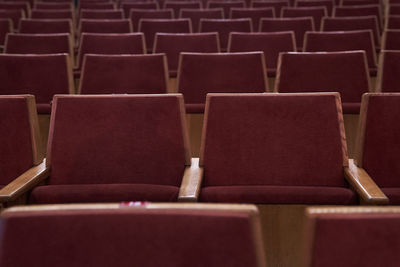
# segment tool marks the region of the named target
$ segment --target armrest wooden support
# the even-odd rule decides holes
[[[197,202],[200,191],[203,174],[203,168],[199,166],[199,158],[192,158],[192,162],[191,166],[186,167],[183,178],[178,197],[178,201],[183,202]]]
[[[0,202],[2,203],[15,200],[22,195],[49,176],[51,170],[46,166],[46,162],[45,160],[40,164],[31,168],[21,175],[14,180],[2,189],[0,191]]]
[[[364,169],[358,167],[354,164],[353,160],[349,160],[349,167],[345,167],[344,172],[345,172],[345,176],[347,180],[360,196],[362,201],[366,204],[373,205],[381,205],[388,204],[389,200],[387,197],[380,189]]]

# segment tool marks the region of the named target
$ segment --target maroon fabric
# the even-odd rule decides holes
[[[234,186],[211,186],[203,187],[201,191],[200,198],[200,202],[248,203],[261,204],[284,204],[323,205],[352,205],[357,203],[357,199],[355,194],[351,189],[340,187],[304,186],[273,186],[249,185],[245,186],[238,185]]]
[[[146,42],[147,49],[152,49],[153,47],[155,35],[157,33],[190,33],[192,32],[191,28],[191,24],[189,19],[141,19],[139,23],[139,31],[144,33]]]
[[[388,15],[400,15],[400,7],[399,3],[395,4],[390,4],[388,7]]]
[[[97,96],[71,97],[65,96],[55,97],[53,104],[54,117],[51,121],[49,143],[47,158],[50,162],[51,168],[51,176],[47,182],[51,185],[74,184],[154,184],[176,186],[180,186],[185,164],[185,155],[183,141],[183,127],[181,123],[181,116],[179,96],[173,95],[156,95],[128,96]]]
[[[252,30],[254,31],[258,31],[259,25],[261,18],[270,17],[270,18],[275,17],[275,13],[274,8],[270,7],[264,7],[262,8],[232,8],[231,11],[230,18],[232,19],[245,18],[251,18],[252,22]]]
[[[389,205],[400,205],[400,188],[398,187],[389,187],[385,188],[380,188],[383,192],[389,199]]]
[[[109,2],[105,3],[107,2],[102,3],[98,2],[88,2],[80,1],[79,4],[79,10],[82,9],[88,9],[105,10],[113,9],[115,8],[114,3]]]
[[[260,32],[272,32],[289,31],[293,31],[295,34],[296,44],[301,52],[303,45],[304,35],[306,31],[314,31],[314,25],[312,17],[307,17],[305,18],[265,18],[261,19],[260,26]]]
[[[380,0],[342,0],[340,5],[347,6],[364,5],[371,5],[378,4],[382,4]]]
[[[121,10],[96,10],[86,9],[88,10],[82,9],[80,13],[80,18],[83,19],[123,19],[124,17],[123,11]]]
[[[38,114],[50,114],[51,112],[51,103],[47,104],[37,104],[36,107],[37,105],[37,110]]]
[[[212,1],[208,1],[208,8],[222,8],[223,10],[223,18],[227,19],[230,18],[230,13],[232,8],[245,8],[245,2],[243,1],[216,1],[210,0]]]
[[[0,155],[0,185],[6,185],[33,166],[33,155],[31,137],[31,132],[27,102],[26,98],[22,96],[0,96]]]
[[[10,54],[42,54],[61,53],[65,53],[69,54],[71,52],[70,47],[70,39],[68,33],[54,34],[9,34],[7,38],[7,42],[3,52]]]
[[[105,54],[109,55],[114,54],[142,54],[146,51],[144,45],[144,38],[143,34],[139,33],[125,33],[111,34],[83,33],[81,36],[81,41],[78,54],[78,67],[81,68],[83,60],[85,54]]]
[[[380,42],[380,32],[378,26],[378,19],[374,16],[365,16],[359,17],[327,17],[323,18],[322,26],[321,27],[321,31],[342,31],[365,30],[372,30],[374,37],[375,46],[379,48]]]
[[[22,19],[20,22],[20,27],[19,32],[22,33],[72,33],[72,24],[70,20],[52,19]]]
[[[342,17],[363,16],[376,16],[378,22],[378,26],[381,31],[383,27],[382,23],[383,23],[382,15],[381,14],[382,12],[379,4],[375,5],[370,5],[348,6],[339,6],[335,7],[334,12],[334,16],[337,17]]]
[[[121,208],[117,210],[77,210],[73,211],[63,210],[6,214],[2,215],[3,234],[0,240],[0,266],[37,266],[46,267],[95,266],[100,267],[119,266],[174,267],[199,266],[218,267],[222,266],[239,267],[254,267],[259,266],[257,262],[254,233],[254,227],[249,215],[233,213],[229,211],[179,210],[161,210]]]
[[[387,29],[400,29],[400,15],[391,15],[387,17]]]
[[[254,8],[269,7],[273,7],[275,11],[275,17],[279,17],[281,13],[281,9],[284,7],[288,7],[289,5],[289,1],[287,0],[271,0],[266,1],[262,0],[263,1],[252,1],[252,7]],[[253,31],[257,31],[259,30],[258,26],[257,28],[253,29]]]
[[[400,30],[391,30],[387,29],[384,34],[385,38],[386,39],[382,42],[384,45],[384,47],[382,47],[382,50],[400,50]]]
[[[294,36],[293,32],[272,32],[268,33],[231,33],[230,38],[229,52],[241,52],[260,51],[264,51],[265,60],[268,72],[269,75],[271,71],[275,71],[277,67],[278,57],[280,52],[288,52],[293,51],[297,48],[294,47],[295,43]]]
[[[331,16],[333,9],[333,8],[335,4],[333,0],[300,0],[296,1],[296,6],[299,7],[313,7],[322,6],[326,8],[327,12],[327,16]]]
[[[206,109],[203,142],[204,153],[199,156],[203,159],[204,171],[203,187],[214,186],[310,186],[347,187],[343,174],[344,158],[342,148],[342,140],[339,123],[337,104],[339,94],[248,94],[244,95],[234,94],[217,96],[216,94],[208,97],[208,109]]]
[[[65,3],[59,2],[61,3],[54,2],[50,3],[42,2],[37,2],[35,3],[34,4],[34,8],[37,9],[42,9],[42,10],[46,9],[50,10],[55,9],[71,9],[71,3]]]
[[[0,10],[23,10],[26,16],[28,17],[30,14],[30,8],[28,3],[26,2],[19,2],[7,1],[4,1],[0,2]]]
[[[315,28],[317,31],[320,29],[321,21],[324,16],[327,16],[327,11],[325,7],[321,6],[318,6],[314,7],[286,7],[282,8],[281,12],[281,16],[282,18],[289,17],[312,17],[314,21]]]
[[[180,10],[183,9],[200,9],[201,7],[201,2],[199,1],[188,2],[178,1],[166,1],[164,5],[164,8],[167,9],[169,8],[173,10],[174,12],[174,18],[180,18]]]
[[[373,214],[318,214],[316,219],[314,219],[314,236],[311,257],[312,261],[310,266],[315,267],[323,266],[328,267],[340,266],[347,267],[361,266],[369,267],[382,266],[393,267],[398,266],[400,258],[399,254],[400,248],[400,214],[380,213]]]
[[[11,19],[15,28],[18,28],[20,21],[23,15],[23,10],[18,9],[16,10],[1,10],[0,8],[0,18],[3,19]]]
[[[288,92],[340,92],[343,103],[360,103],[362,94],[369,91],[369,76],[366,70],[365,51],[355,51],[351,52],[338,52],[320,53],[316,52],[304,53],[282,53],[280,56],[280,62],[275,89],[279,92],[283,93]]]
[[[400,87],[398,83],[398,79],[400,74],[400,51],[382,51],[381,57],[383,57],[383,63],[381,67],[381,75],[380,86],[382,92],[400,92]]]
[[[221,8],[215,8],[213,9],[182,9],[181,12],[180,17],[183,18],[188,18],[191,20],[192,24],[192,28],[193,32],[199,32],[200,20],[203,19],[222,19],[223,17],[223,9]]]
[[[78,91],[82,94],[137,94],[166,93],[167,89],[167,76],[165,67],[164,54],[136,55],[100,55],[88,54],[85,55],[80,83]]]
[[[73,20],[74,19],[74,15],[72,10],[68,9],[69,10],[42,10],[34,9],[33,11],[32,9],[31,18],[34,19],[69,19]]]
[[[186,113],[196,114],[200,114],[204,113],[205,109],[205,104],[185,104],[185,107]]]
[[[163,10],[151,9],[130,9],[130,19],[132,23],[134,30],[134,31],[138,31],[139,27],[139,23],[140,19],[145,19],[143,18],[150,19],[172,19],[173,17],[173,11],[170,9]],[[153,47],[149,47],[150,50]]]
[[[157,33],[155,38],[155,42],[154,49],[153,53],[165,53],[167,57],[168,61],[168,68],[171,76],[176,76],[179,60],[179,56],[181,52],[194,52],[211,53],[215,53],[219,52],[218,33],[191,33],[187,34],[181,33],[177,34],[171,33]],[[171,75],[171,74],[175,73],[175,75]]]
[[[124,13],[124,15],[126,18],[130,16],[130,13],[132,9],[137,10],[155,10],[159,8],[157,2],[153,1],[155,2],[126,2],[122,3],[121,8],[123,9]],[[133,25],[137,28],[138,23]]]
[[[105,203],[110,202],[139,201],[168,202],[176,202],[178,197],[179,187],[175,186],[163,185],[141,184],[82,184],[78,185],[49,185],[36,187],[31,193],[29,203],[42,204],[71,203],[97,203],[101,202]]]
[[[81,33],[87,32],[88,33],[130,33],[132,30],[131,23],[129,19],[124,19],[116,20],[114,19],[108,20],[86,19],[81,19],[80,22],[79,29]]]
[[[317,52],[324,51],[328,52],[341,51],[345,51],[364,50],[366,53],[367,60],[370,70],[377,68],[376,56],[376,52],[373,39],[373,35],[371,30],[360,30],[356,31],[349,31],[327,32],[310,32],[306,33],[305,38],[305,43],[304,52]]]
[[[360,112],[361,103],[360,102],[354,103],[348,102],[346,103],[342,103],[342,110],[344,114],[359,114]]]
[[[396,94],[384,95],[385,94],[370,95],[368,98],[368,106],[366,118],[365,135],[363,150],[362,166],[373,179],[379,187],[400,187],[400,166],[399,162],[400,158],[400,125],[398,121],[400,113],[400,94]]]
[[[4,45],[5,41],[5,38],[8,33],[13,32],[12,23],[11,19],[0,19],[0,46]]]
[[[70,81],[72,80],[67,70],[67,54],[25,55],[20,55],[2,54],[0,57],[0,94],[34,94],[38,104],[50,104],[51,101],[54,94],[69,94]]]
[[[243,19],[202,19],[200,22],[200,32],[218,32],[219,35],[221,51],[226,51],[228,46],[229,34],[232,32],[252,32],[252,23],[250,18]]]
[[[178,75],[178,91],[184,95],[185,100],[185,104],[203,104],[207,93],[242,92],[254,93],[267,91],[267,86],[265,82],[266,77],[263,69],[261,52],[250,52],[246,53],[219,53],[221,54],[212,53],[208,54],[204,53],[181,53],[181,59],[180,72]]]

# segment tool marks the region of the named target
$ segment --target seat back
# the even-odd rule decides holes
[[[119,20],[113,19],[108,20],[88,19],[81,19],[79,25],[79,33],[128,33],[132,32],[132,28],[131,21],[128,19],[123,19]]]
[[[381,50],[400,50],[400,29],[386,29],[383,34],[382,39]]]
[[[180,10],[183,9],[201,9],[202,5],[203,4],[199,1],[192,1],[188,2],[182,1],[166,1],[164,4],[164,9],[172,9],[174,12],[174,18],[179,18],[180,16]]]
[[[39,164],[43,158],[43,154],[40,148],[40,136],[37,116],[34,96],[30,95],[8,96],[0,95],[0,124],[0,154],[2,155],[0,161],[0,187],[6,185],[33,166]]]
[[[36,9],[43,9],[41,10],[47,9],[51,10],[54,9],[68,9],[72,10],[72,3],[64,2],[35,2],[33,8]]]
[[[233,19],[245,18],[249,18],[252,20],[253,30],[253,31],[257,31],[261,18],[270,17],[270,18],[275,17],[275,11],[273,7],[264,7],[262,8],[232,8],[231,11],[230,18]]]
[[[386,29],[400,29],[400,15],[391,15],[386,18],[385,30]]]
[[[314,7],[286,7],[282,8],[281,13],[281,17],[283,18],[288,17],[286,18],[295,17],[312,17],[315,25],[315,30],[319,31],[321,23],[322,18],[328,15],[326,7],[322,6],[318,6]]]
[[[0,2],[0,9],[3,10],[23,10],[26,16],[28,17],[30,16],[31,8],[29,3],[27,2],[23,2],[3,1],[4,2]]]
[[[122,9],[114,10],[96,10],[86,9],[82,9],[80,12],[80,19],[123,19],[124,17],[123,11]]]
[[[334,5],[335,7],[335,2],[332,0],[296,0],[295,2],[295,6],[298,7],[317,7],[317,6],[321,7],[321,6],[326,8],[327,12],[327,16],[331,16],[333,9]]]
[[[31,13],[31,17],[29,18],[36,19],[71,19],[73,22],[75,18],[73,11],[69,9],[63,10],[52,10],[44,9],[46,10],[33,9]]]
[[[223,9],[221,8],[216,8],[212,9],[181,9],[180,14],[180,18],[188,18],[191,20],[193,32],[199,32],[200,20],[203,19],[222,19],[223,17]]]
[[[286,7],[290,6],[289,0],[273,0],[269,1],[259,0],[255,0],[251,2],[251,7],[256,8],[270,7],[274,8],[275,17],[279,17],[281,13],[281,9],[284,7]],[[258,31],[258,25],[257,28],[253,29],[256,31]]]
[[[159,6],[157,2],[155,1],[153,2],[126,2],[122,3],[121,7],[124,11],[124,15],[125,17],[129,17],[131,9],[153,10],[159,9]],[[138,24],[134,25],[137,29],[137,25]]]
[[[10,10],[0,9],[0,18],[3,19],[11,19],[13,24],[14,26],[15,24],[15,28],[18,28],[20,24],[21,19],[25,18],[25,13],[24,11],[19,9],[15,10]]]
[[[0,46],[3,46],[5,43],[6,35],[13,32],[13,24],[11,19],[0,19]]]
[[[140,19],[145,19],[143,18],[150,19],[172,19],[173,17],[173,10],[171,9],[157,10],[159,9],[131,9],[130,12],[130,19],[134,28],[135,31],[137,31],[139,27],[139,23]]]
[[[252,205],[217,205],[191,204],[185,205],[132,203],[132,207],[116,204],[90,205],[44,205],[9,209],[1,215],[0,222],[5,227],[1,238],[0,265],[5,266],[25,266],[29,265],[46,267],[55,266],[81,266],[85,265],[103,267],[115,265],[122,266],[137,266],[155,267],[159,266],[170,267],[193,265],[193,260],[200,266],[216,267],[225,264],[229,266],[265,267],[260,221],[257,208]],[[109,244],[113,244],[111,250]]]
[[[200,166],[204,166],[203,186],[257,185],[294,186],[325,186],[342,187],[346,186],[343,174],[343,166],[347,166],[348,162],[342,114],[339,95],[335,93],[315,93],[313,94],[208,94],[207,98],[200,156]]]
[[[378,94],[365,94],[363,98],[359,128],[357,148],[355,160],[358,166],[364,168],[376,183],[379,187],[400,187],[400,168],[399,163],[400,147],[398,138],[400,133],[400,129],[398,119],[400,112],[400,93],[394,93]]]
[[[155,41],[153,53],[165,53],[167,57],[168,66],[169,72],[171,76],[176,76],[178,67],[179,60],[179,56],[181,52],[193,52],[212,53],[216,53],[220,52],[219,45],[219,40],[218,33],[192,33],[184,34],[180,33],[176,34],[172,33],[156,33]]]
[[[207,8],[222,8],[224,12],[224,18],[227,19],[230,17],[230,12],[232,8],[244,8],[246,7],[246,3],[243,1],[208,1]]]
[[[109,2],[90,2],[92,1],[84,2],[80,1],[79,3],[78,10],[85,9],[91,9],[104,10],[115,9],[115,3]]]
[[[20,23],[20,27],[19,32],[22,33],[30,33],[34,34],[45,33],[66,33],[73,34],[74,32],[71,20],[65,19],[22,19]]]
[[[383,22],[382,13],[380,5],[361,5],[359,6],[338,6],[334,8],[333,15],[335,17],[343,17],[364,16],[376,16],[378,22],[378,26],[381,31],[383,27]]]
[[[49,184],[150,184],[180,186],[185,165],[190,165],[190,152],[188,148],[188,139],[185,132],[186,126],[183,107],[183,98],[179,95],[126,95],[68,96],[62,95],[54,97],[52,114],[50,125],[49,143],[47,153],[47,165],[51,167],[51,176],[48,181]]]
[[[400,92],[400,89],[398,85],[398,76],[400,73],[400,51],[382,51],[380,57],[377,79],[376,88],[375,87],[376,92]]]

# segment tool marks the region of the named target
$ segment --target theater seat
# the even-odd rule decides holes
[[[46,33],[68,33],[73,36],[75,31],[72,25],[72,21],[67,19],[21,19],[20,24],[19,33],[29,33],[33,34]]]
[[[63,203],[141,201],[176,201],[178,196],[183,177],[186,172],[185,167],[191,164],[187,136],[185,132],[185,122],[182,95],[122,95],[72,96],[60,95],[53,98],[53,115],[51,119],[46,165],[51,170],[45,185],[34,188],[30,196],[30,203]]]
[[[223,9],[221,8],[215,8],[211,9],[181,9],[180,14],[180,18],[189,18],[191,21],[192,25],[192,29],[195,33],[199,32],[200,20],[203,19],[222,19],[223,17]]]
[[[400,51],[392,50],[386,50],[381,52],[379,61],[379,65],[377,77],[376,88],[375,87],[376,92],[400,92],[400,87],[398,83],[398,79],[400,71]]]
[[[208,205],[194,204],[186,205],[147,203],[125,203],[127,204],[67,205],[51,205],[11,208],[2,213],[0,219],[3,230],[0,239],[0,265],[9,267],[20,266],[64,267],[69,266],[91,266],[104,267],[108,266],[175,267],[198,266],[219,267],[223,265],[233,267],[265,267],[258,209],[250,205]]]

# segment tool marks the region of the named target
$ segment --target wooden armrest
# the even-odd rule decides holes
[[[353,160],[349,160],[349,167],[345,167],[344,171],[346,179],[359,195],[361,199],[365,204],[376,205],[388,204],[389,200],[387,197],[380,189],[364,169],[358,167],[354,164]]]
[[[199,158],[192,158],[192,162],[191,166],[186,167],[183,178],[178,197],[178,201],[183,202],[197,202],[200,191],[203,174],[203,168],[199,166]]]
[[[15,200],[29,190],[49,176],[50,170],[46,165],[45,159],[42,163],[29,169],[6,186],[0,190],[0,201],[1,203]]]

